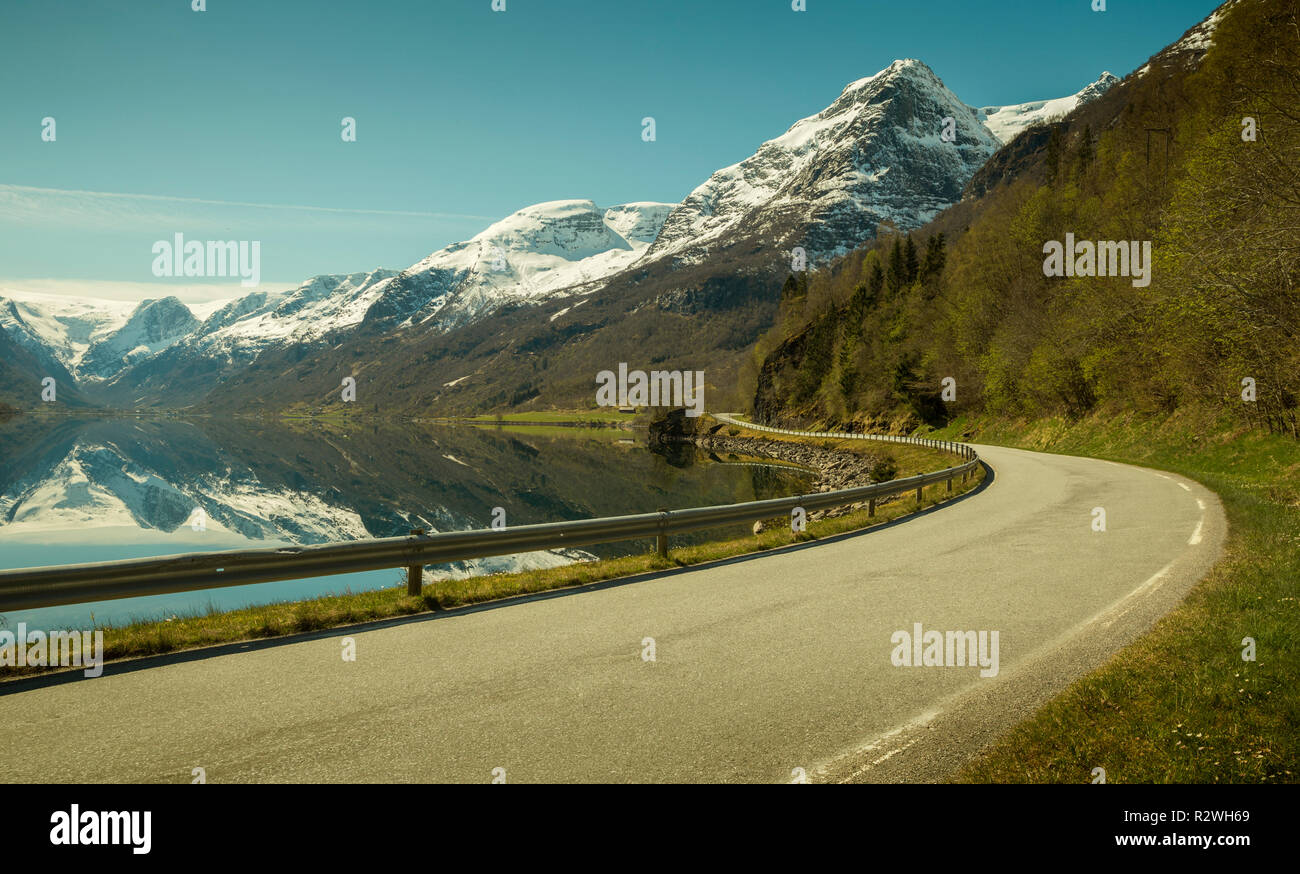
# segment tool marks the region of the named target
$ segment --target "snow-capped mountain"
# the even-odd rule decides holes
[[[650,275],[654,279],[637,293],[683,313],[709,307],[707,283],[684,286],[677,279],[683,269],[730,276],[744,271],[740,259],[774,272],[788,269],[791,248],[802,247],[815,266],[870,240],[884,221],[905,232],[922,225],[958,200],[971,177],[1018,128],[1094,98],[1115,80],[1108,74],[1075,95],[1058,100],[976,110],[959,100],[924,62],[908,58],[848,85],[831,105],[760,146],[755,154],[715,173],[679,204],[638,202],[603,208],[588,200],[561,200],[525,207],[467,241],[447,246],[405,269],[317,276],[288,291],[257,291],[198,315],[174,297],[147,301],[127,310],[125,305],[87,304],[61,309],[58,302],[0,298],[0,328],[49,368],[60,364],[103,402],[119,405],[192,403],[269,352],[287,353],[270,366],[274,376],[325,349],[336,350],[353,338],[446,334],[522,305],[574,297],[575,301],[544,315],[551,323],[579,304],[598,298],[620,299]],[[943,136],[950,118],[955,137]]]
[[[380,295],[391,300],[412,299],[404,306],[379,308],[374,316],[405,315],[399,325],[433,321],[442,331],[463,324],[506,304],[540,299],[560,292],[571,293],[615,274],[637,261],[654,241],[675,205],[649,202],[624,204],[604,210],[589,200],[563,200],[529,206],[492,225],[467,242],[446,247],[405,270]]]
[[[173,296],[136,302],[71,297],[0,288],[0,329],[20,345],[32,351],[49,370],[56,371],[60,366],[80,382],[98,382],[112,377],[136,361],[150,358],[193,334],[200,323],[198,316],[212,309],[213,304],[188,306]]]
[[[1008,143],[1022,131],[1035,124],[1044,123],[1062,118],[1077,107],[1096,99],[1121,80],[1108,72],[1103,72],[1100,78],[1077,93],[1066,97],[1001,106],[989,106],[976,110],[978,117],[1002,144]]]
[[[230,302],[199,323],[174,299],[143,304],[127,321],[94,343],[74,365],[78,377],[104,380],[108,399],[127,403],[169,390],[187,374],[201,375],[207,384],[252,362],[264,351],[336,342],[357,330],[388,331],[426,322],[438,330],[449,330],[509,303],[571,292],[626,268],[648,248],[673,205],[637,202],[604,209],[585,199],[532,205],[493,225],[470,240],[444,248],[403,271],[384,270],[313,277],[289,292],[255,292]]]
[[[77,298],[0,289],[0,328],[15,342],[31,351],[48,365],[53,361],[70,371],[75,371],[88,350],[111,336],[126,324],[137,304],[129,302]]]
[[[360,323],[389,280],[398,274],[395,270],[379,270],[349,274],[315,276],[294,289],[282,292],[257,292],[231,302],[211,315],[185,339],[184,345],[217,357],[248,360],[269,345],[316,342],[332,332],[349,330]]]
[[[1229,10],[1243,0],[1227,0],[1203,21],[1188,30],[1180,39],[1152,57],[1148,62],[1131,75],[1138,77],[1146,76],[1154,67],[1166,67],[1177,66],[1187,69],[1197,65],[1213,43],[1215,32]]]
[[[79,377],[104,379],[115,375],[136,361],[153,357],[191,334],[200,322],[177,297],[167,297],[157,300],[147,300],[140,303],[120,328],[91,343],[76,366],[76,373]]]
[[[825,111],[796,122],[784,135],[763,144],[753,156],[717,172],[670,214],[648,257],[670,255],[689,264],[707,256],[713,242],[738,233],[800,245],[815,261],[840,254],[871,238],[880,222],[889,221],[903,231],[918,227],[958,200],[965,183],[1001,144],[981,122],[975,111],[950,92],[930,68],[917,59],[899,60],[875,75],[851,83]],[[955,120],[955,142],[942,139],[946,117]]]

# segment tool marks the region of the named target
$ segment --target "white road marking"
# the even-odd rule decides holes
[[[919,737],[914,737],[905,743],[899,744],[904,738],[898,737],[909,731],[913,732],[927,725],[940,715],[941,710],[937,708],[925,712],[892,730],[887,732],[847,753],[836,756],[833,760],[816,767],[811,771],[818,776],[825,776],[834,771],[837,764],[847,758],[858,759],[862,754],[885,749],[884,754],[870,761],[838,782],[847,783],[879,764],[903,752],[918,742]]]
[[[1204,516],[1197,524],[1187,544],[1194,546],[1200,544],[1202,541],[1202,530],[1204,522]]]
[[[1110,614],[1115,613],[1109,620],[1103,623],[1103,627],[1107,628],[1131,610],[1131,605],[1116,613],[1117,609],[1134,598],[1159,588],[1163,579],[1173,567],[1174,562],[1171,562],[1135,589],[1115,603],[1095,616],[1084,625],[1090,624],[1103,618]]]
[[[1207,509],[1206,503],[1201,499],[1197,499],[1197,504],[1199,509],[1203,511]]]
[[[889,751],[884,755],[871,762],[871,766],[873,767],[905,751],[918,742],[919,738],[915,738],[903,746]]]
[[[823,776],[833,773],[837,764],[846,759],[859,759],[863,754],[884,750],[883,755],[868,762],[839,781],[847,784],[877,765],[913,746],[920,739],[916,736],[904,743],[900,735],[925,727],[942,713],[942,708],[935,708],[877,737],[873,740],[814,768],[812,773]],[[1023,664],[1032,664],[1043,654],[1062,642],[1070,640],[1094,623],[1109,617],[1102,627],[1107,629],[1131,610],[1134,605],[1123,606],[1133,599],[1158,589],[1175,564],[1176,558],[1133,590],[1089,619],[1071,629],[1047,645],[1039,648],[1025,658]]]
[[[1185,490],[1189,492],[1191,491],[1191,489],[1187,484],[1180,482],[1179,481],[1178,485]]]

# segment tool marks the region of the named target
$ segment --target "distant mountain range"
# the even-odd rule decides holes
[[[953,94],[924,62],[908,58],[847,86],[831,106],[760,146],[754,155],[714,174],[678,204],[633,203],[603,208],[587,200],[562,200],[526,207],[464,242],[443,248],[408,268],[312,277],[293,291],[252,293],[219,306],[188,307],[173,296],[131,305],[0,290],[0,329],[14,353],[0,356],[1,400],[34,406],[42,377],[54,376],[63,401],[125,407],[279,408],[330,403],[342,376],[364,371],[371,386],[384,386],[363,399],[391,408],[465,411],[574,400],[597,370],[631,359],[710,369],[715,386],[733,378],[744,348],[768,325],[795,246],[804,249],[811,266],[823,265],[874,237],[882,223],[908,232],[961,199],[964,187],[997,151],[1023,131],[1095,99],[1119,80],[1108,73],[1070,97],[1001,107],[972,108]],[[941,137],[946,119],[952,119],[955,142]]]

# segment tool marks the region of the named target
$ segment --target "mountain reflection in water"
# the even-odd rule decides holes
[[[668,459],[646,449],[644,434],[609,429],[507,429],[391,423],[286,422],[19,416],[0,423],[0,568],[75,563],[193,551],[317,543],[402,535],[417,527],[433,532],[489,527],[494,507],[503,508],[508,526],[743,501],[796,493],[810,482],[798,469],[725,463],[676,447]],[[229,607],[395,584],[395,571],[379,571],[99,604],[95,615],[150,615],[163,611]],[[651,548],[648,542],[626,542],[569,550],[487,558],[430,567],[432,575],[442,577],[549,567],[584,558],[631,554]],[[67,617],[88,615],[84,605],[31,612]],[[717,534],[702,532],[673,538],[681,544]]]

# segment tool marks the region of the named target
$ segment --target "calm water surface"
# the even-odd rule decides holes
[[[215,420],[76,419],[29,416],[0,421],[0,568],[47,566],[201,551],[319,543],[401,535],[416,527],[442,532],[489,527],[494,507],[504,508],[509,526],[752,500],[799,492],[811,482],[807,472],[681,449],[666,455],[647,450],[644,433],[601,429],[502,429],[461,426],[235,422]],[[8,627],[75,628],[192,613],[397,585],[405,572],[385,570],[9,613],[2,618]],[[582,552],[540,552],[431,566],[430,573],[443,577],[554,566],[576,560],[644,552],[651,545],[646,541],[599,545]],[[685,543],[720,533],[703,533],[673,539]]]

